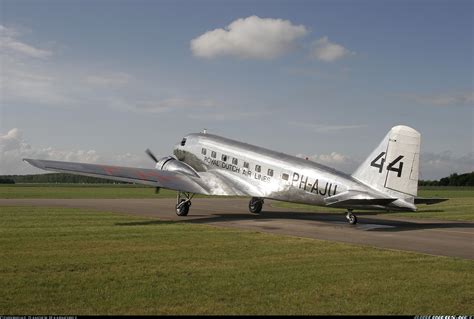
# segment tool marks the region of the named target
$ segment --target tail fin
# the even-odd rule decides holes
[[[387,193],[393,193],[393,191],[405,194],[409,197],[417,195],[419,166],[420,140],[420,133],[412,128],[406,126],[400,125],[392,128],[383,139],[379,145],[355,172],[352,176],[358,180],[380,191]]]

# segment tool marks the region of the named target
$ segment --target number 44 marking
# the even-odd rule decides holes
[[[403,166],[403,162],[401,162],[400,161],[404,156],[401,155],[388,164],[387,169],[388,171],[392,171],[397,172],[397,177],[401,177]],[[369,164],[373,167],[375,167],[379,169],[379,173],[382,173],[383,167],[385,162],[385,158],[382,157],[385,155],[385,152],[382,152]],[[399,162],[399,163],[398,167],[394,167],[398,162]],[[377,162],[380,160],[380,163]]]

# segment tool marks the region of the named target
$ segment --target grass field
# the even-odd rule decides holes
[[[154,194],[154,188],[136,185],[116,184],[90,184],[86,185],[78,184],[19,184],[15,185],[0,185],[0,198],[56,198],[60,199],[69,198],[167,198],[176,196],[176,192],[162,189],[159,194]],[[398,216],[447,220],[474,221],[474,187],[422,187],[419,191],[419,196],[424,197],[436,197],[449,198],[449,201],[434,205],[419,205],[419,211],[412,213],[389,213],[393,216]],[[297,204],[280,202],[276,202],[272,204],[279,207],[299,209],[317,212],[333,212],[342,214],[345,210],[331,208]]]
[[[159,198],[176,197],[176,192],[163,189],[157,194],[155,194],[155,189],[151,187],[127,184],[18,184],[14,185],[0,185],[0,198],[53,198],[57,199],[80,198],[107,198],[111,199],[116,198]]]
[[[76,209],[17,207],[1,207],[0,215],[0,314],[7,314],[470,314],[474,313],[474,261],[365,247],[345,244],[200,225],[196,225]]]

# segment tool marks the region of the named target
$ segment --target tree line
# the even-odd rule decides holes
[[[474,172],[470,172],[472,173],[459,174],[455,173],[452,174],[448,177],[441,178],[440,180],[419,180],[418,185],[421,186],[474,186]]]
[[[74,183],[97,184],[130,184],[125,182],[115,181],[99,178],[84,176],[61,173],[49,173],[47,174],[21,175],[0,175],[0,184],[31,183]],[[442,178],[439,180],[419,180],[418,185],[421,186],[474,186],[474,172],[461,174],[454,173],[447,177]]]

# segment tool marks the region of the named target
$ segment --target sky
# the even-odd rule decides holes
[[[148,147],[158,156],[172,155],[172,148],[185,135],[206,128],[208,132],[313,160],[351,174],[379,143],[392,126],[401,124],[411,126],[421,133],[420,179],[438,179],[450,174],[474,171],[473,1],[404,1],[344,1],[269,1],[170,1],[118,0],[20,1],[0,0],[0,174],[24,174],[42,172],[21,161],[24,157],[145,167],[153,167],[153,163],[143,151]]]

